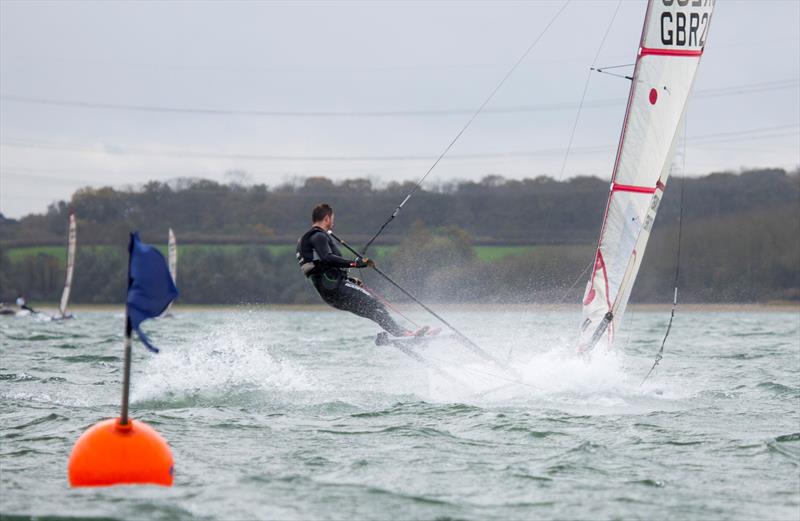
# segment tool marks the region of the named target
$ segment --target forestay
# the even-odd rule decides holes
[[[649,0],[611,184],[609,195],[591,276],[586,288],[583,301],[583,321],[579,346],[582,351],[592,349],[600,341],[610,346],[623,317],[668,177],[676,142],[690,92],[707,37],[714,4],[713,0]]]
[[[68,240],[66,266],[66,275],[65,282],[59,306],[59,312],[61,317],[65,317],[71,290],[74,269],[76,248],[76,219],[74,213],[70,213],[69,217]]]

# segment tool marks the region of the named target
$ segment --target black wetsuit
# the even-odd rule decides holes
[[[366,290],[348,278],[347,269],[355,266],[355,262],[342,257],[341,252],[331,237],[320,227],[313,227],[298,240],[296,255],[303,272],[326,303],[338,309],[345,310],[378,323],[383,329],[395,336],[403,335],[407,331],[394,321],[382,303]]]

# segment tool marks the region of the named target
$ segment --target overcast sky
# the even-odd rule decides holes
[[[42,211],[54,200],[66,199],[81,186],[120,186],[193,175],[225,181],[227,171],[245,171],[251,181],[274,186],[299,177],[322,175],[337,179],[370,176],[376,183],[420,178],[565,2],[241,2],[20,2],[1,0],[0,5],[0,212],[11,218]],[[591,63],[599,50],[598,67],[634,63],[645,10],[644,1],[623,1],[601,50],[600,44],[618,5],[616,1],[572,1],[427,180],[432,185],[453,179],[478,179],[490,173],[515,178],[547,174],[561,179],[590,173],[609,180],[630,82],[597,72],[591,75],[569,158],[563,160]],[[800,161],[800,1],[751,1],[719,0],[688,112],[686,170],[691,175],[763,165],[795,169]]]

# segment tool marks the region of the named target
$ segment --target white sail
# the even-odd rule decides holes
[[[168,234],[168,259],[169,271],[173,281],[173,283],[177,284],[177,252],[176,239],[173,231],[170,227]]]
[[[177,247],[175,235],[172,229],[169,227],[168,234],[168,266],[169,272],[174,284],[177,284]],[[160,316],[165,317],[173,317],[170,311],[172,304],[171,302]]]
[[[70,213],[69,217],[68,236],[66,267],[66,275],[65,282],[59,307],[59,312],[61,317],[65,318],[70,294],[74,269],[77,237],[76,232],[76,219],[74,213]]]
[[[623,315],[636,277],[667,180],[677,138],[696,71],[705,45],[715,0],[650,0],[648,6],[610,188],[610,192],[591,275],[583,299],[583,320],[579,345],[581,350],[592,349],[600,340],[610,347]]]

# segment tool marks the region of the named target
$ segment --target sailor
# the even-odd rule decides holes
[[[347,259],[343,257],[337,245],[327,232],[333,229],[335,215],[332,207],[325,202],[316,206],[312,212],[312,227],[298,241],[296,256],[302,272],[310,281],[319,294],[326,303],[338,309],[348,311],[357,315],[372,320],[393,336],[411,336],[424,333],[428,328],[424,328],[418,332],[412,332],[398,325],[388,312],[383,304],[364,287],[362,281],[348,274],[348,268],[357,268],[374,267],[374,261],[368,258]]]
[[[16,303],[19,308],[23,310],[27,310],[33,313],[35,313],[35,311],[31,308],[27,306],[26,300],[22,294],[18,294],[17,298],[16,299]]]

